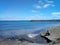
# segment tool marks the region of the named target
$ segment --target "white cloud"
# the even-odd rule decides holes
[[[44,8],[48,8],[46,7],[50,6],[50,4],[46,4],[42,7]]]
[[[32,12],[38,12],[36,10],[32,10]]]
[[[41,8],[41,6],[37,5],[36,8]]]
[[[54,3],[54,1],[50,0],[44,0],[48,3]]]
[[[38,9],[43,8],[52,7],[56,6],[54,5],[54,1],[48,0],[38,0],[38,1],[37,5],[33,6]]]
[[[43,5],[43,8],[46,8],[50,6],[54,7],[56,5],[52,4],[47,4]]]
[[[52,12],[51,15],[52,15],[54,19],[60,19],[60,12]]]
[[[52,12],[52,15],[60,15],[60,12]]]
[[[36,9],[43,8],[39,5],[34,5],[34,8],[38,8]]]
[[[32,16],[25,17],[25,19],[30,20],[45,20],[49,17],[46,18],[46,16],[38,15],[30,15]]]
[[[29,16],[24,19],[32,20],[40,18],[40,15],[31,15],[33,16]]]

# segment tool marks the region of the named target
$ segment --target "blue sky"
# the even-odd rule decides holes
[[[60,0],[0,0],[0,20],[43,20],[56,19],[60,19]]]

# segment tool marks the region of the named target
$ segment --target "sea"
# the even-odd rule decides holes
[[[9,20],[11,21],[0,21],[0,36],[10,36],[19,35],[31,33],[40,33],[42,31],[46,30],[51,27],[54,26],[60,26],[60,22],[55,21],[57,22],[52,21],[54,22],[47,22],[49,21],[44,22],[46,21],[40,22],[42,21],[38,22],[39,21],[35,22],[32,22],[28,20],[23,21],[25,20],[13,21]]]

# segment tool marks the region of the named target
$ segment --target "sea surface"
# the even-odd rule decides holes
[[[31,33],[36,33],[40,31],[38,30],[43,31],[52,26],[56,25],[60,26],[60,22],[37,22],[25,21],[0,21],[0,36],[11,36],[18,35]]]

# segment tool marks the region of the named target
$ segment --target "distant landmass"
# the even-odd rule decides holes
[[[60,22],[60,18],[59,20],[31,20],[31,22]]]

